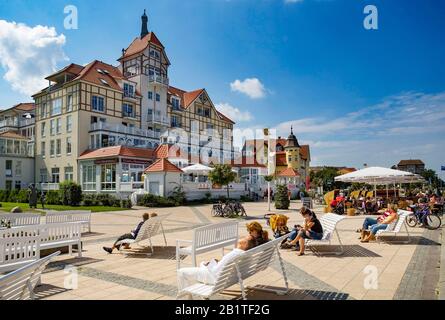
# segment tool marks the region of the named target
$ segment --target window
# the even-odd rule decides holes
[[[56,155],[59,156],[61,155],[61,139],[57,139],[56,142]]]
[[[6,160],[5,165],[5,173],[6,177],[12,177],[12,160]]]
[[[50,156],[53,157],[55,156],[55,142],[56,141],[52,140],[50,142]]]
[[[43,183],[47,183],[48,179],[47,181],[47,173],[48,175],[47,169],[40,169],[40,182]]]
[[[160,94],[156,93],[156,101],[159,102],[160,100]]]
[[[96,96],[92,96],[92,108],[94,111],[103,112],[104,112],[105,109],[104,104],[104,98],[102,97]]]
[[[173,109],[178,110],[180,109],[180,100],[176,98],[172,97],[172,105]]]
[[[56,133],[58,134],[62,133],[61,132],[62,127],[61,118],[57,118],[56,121]]]
[[[149,91],[148,94],[148,98],[149,100],[153,100],[153,92]]]
[[[41,118],[45,118],[46,116],[47,110],[46,112],[47,108],[47,104],[45,103],[43,103],[40,110],[40,116]]]
[[[94,165],[82,165],[82,189],[86,191],[95,191],[96,189],[96,166]]]
[[[126,83],[124,83],[124,96],[127,97],[134,97],[134,86]]]
[[[66,140],[66,151],[67,155],[70,155],[72,152],[72,146],[71,137],[67,137]]]
[[[15,175],[16,177],[20,177],[22,173],[22,161],[17,161],[15,165]]]
[[[74,176],[73,175],[73,167],[65,167],[64,170],[64,180],[67,181],[73,181]]]
[[[66,129],[68,133],[72,131],[72,117],[70,114],[68,117],[67,115],[66,122]]]
[[[12,188],[12,181],[10,180],[6,180],[5,183],[6,190],[11,190]]]
[[[47,122],[42,122],[41,125],[41,136],[42,138],[45,137],[46,123]]]
[[[204,111],[204,115],[205,117],[209,117],[210,119],[210,109],[209,108],[205,108]]]
[[[101,166],[101,190],[107,190],[111,191],[116,189],[116,165],[114,164],[106,164]]]
[[[67,103],[66,110],[67,112],[71,112],[73,109],[73,96],[71,95],[69,95],[67,96],[67,100],[66,105]]]
[[[60,169],[58,168],[52,168],[51,171],[51,182],[54,183],[60,183]]]
[[[59,98],[52,101],[51,112],[51,116],[60,115],[62,111],[62,100],[63,99]]]
[[[123,117],[126,117],[135,118],[134,109],[133,110],[133,105],[124,103],[122,107],[122,113]]]
[[[54,119],[50,121],[50,135],[54,135],[56,130],[56,123]]]
[[[15,181],[15,188],[16,190],[20,190],[21,188],[21,181]]]
[[[44,159],[46,155],[46,142],[42,141],[44,142],[41,142],[41,154]]]

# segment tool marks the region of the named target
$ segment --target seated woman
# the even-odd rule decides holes
[[[263,229],[260,223],[259,223],[255,221],[250,223],[249,222],[246,226],[249,233],[255,240],[256,242],[256,246],[260,245],[269,241],[268,234],[268,232],[264,230]]]
[[[299,242],[300,251],[299,249],[298,257],[304,255],[305,247],[305,239],[309,239],[318,240],[322,239],[323,235],[323,230],[322,226],[320,222],[316,216],[315,213],[308,209],[303,207],[302,210],[302,214],[304,218],[304,226],[298,228],[298,234],[294,240],[289,242],[288,241],[289,245],[295,245]]]
[[[368,217],[364,220],[363,227],[361,231],[361,242],[368,242],[372,240],[375,240],[375,236],[378,230],[383,230],[396,219],[399,217],[396,211],[396,206],[393,204],[389,204],[387,210],[380,216],[376,219]]]
[[[197,282],[214,285],[220,271],[222,271],[224,266],[232,261],[245,251],[252,249],[256,244],[256,240],[250,235],[245,237],[240,239],[237,245],[237,247],[223,257],[220,261],[213,259],[210,261],[201,263],[199,267],[182,268],[177,270],[178,290],[178,296],[180,296],[183,289],[188,287],[194,283],[192,282]]]

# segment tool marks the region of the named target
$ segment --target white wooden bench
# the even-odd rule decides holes
[[[11,213],[7,214],[0,214],[0,220],[6,222],[10,222],[11,226],[11,227],[20,226],[32,225],[36,225],[40,224],[41,219],[41,215],[37,213]]]
[[[55,223],[76,222],[81,222],[83,227],[85,227],[91,233],[91,211],[83,211],[77,210],[79,211],[72,210],[74,211],[67,211],[55,212],[51,211],[46,214],[46,223],[49,224]]]
[[[23,226],[0,230],[0,273],[15,270],[39,259],[40,257],[40,251],[41,231],[38,226]]]
[[[335,233],[340,245],[340,250],[336,251],[327,252],[323,252],[323,254],[328,254],[343,255],[344,251],[343,245],[337,229],[336,227],[339,222],[346,218],[343,216],[331,213],[327,213],[319,219],[323,229],[323,235],[322,239],[318,240],[306,239],[306,245],[310,246],[318,244],[322,244],[327,243],[331,246],[331,241]]]
[[[81,235],[82,231],[82,222],[69,222],[67,223],[61,223],[43,224],[39,226],[41,236],[40,243],[40,250],[66,247],[68,246],[69,250],[69,254],[72,255],[72,246],[77,244],[78,257],[82,257]]]
[[[392,234],[396,236],[400,233],[402,232],[402,227],[403,225],[408,236],[408,240],[404,241],[394,241],[392,242],[410,243],[411,239],[410,234],[408,228],[406,224],[406,219],[412,212],[404,210],[398,210],[398,219],[397,219],[392,223],[388,225],[386,229],[377,231],[376,236],[377,241],[380,243],[380,237],[385,235]]]
[[[141,227],[135,239],[125,239],[120,241],[115,244],[119,246],[119,252],[126,254],[130,253],[135,254],[139,253],[132,251],[131,252],[125,249],[123,249],[123,245],[136,244],[140,246],[140,242],[145,241],[143,240],[148,240],[151,251],[152,252],[145,254],[149,256],[155,252],[153,247],[151,238],[157,235],[162,233],[164,240],[165,247],[167,244],[162,222],[171,214],[166,214],[166,215],[149,218]]]
[[[287,236],[283,236],[247,251],[243,253],[232,261],[227,263],[217,275],[216,279],[214,284],[196,283],[189,286],[178,292],[177,298],[186,295],[190,298],[194,296],[199,296],[207,300],[212,296],[236,284],[240,284],[241,293],[244,300],[246,300],[246,296],[245,287],[243,282],[248,278],[258,273],[267,269],[276,258],[278,258],[285,286],[283,290],[276,289],[276,290],[265,288],[256,288],[254,289],[272,292],[282,295],[287,294],[289,288],[283,261],[278,248],[281,243]]]
[[[193,267],[197,267],[196,255],[218,249],[222,249],[222,253],[224,256],[224,248],[230,246],[236,246],[238,239],[238,222],[233,221],[222,223],[214,224],[197,228],[193,230],[193,235],[192,240],[176,240],[176,251],[177,269],[180,268],[181,255],[190,255],[192,258],[192,263]],[[187,246],[181,248],[181,244],[187,244]]]
[[[34,290],[35,286],[40,282],[40,276],[52,258],[53,258],[61,253],[59,251],[48,256],[28,264],[3,276],[0,276],[0,300],[24,300],[35,299]]]

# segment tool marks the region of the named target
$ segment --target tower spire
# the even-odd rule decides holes
[[[141,33],[140,37],[141,39],[146,36],[149,32],[148,31],[148,18],[146,14],[146,9],[144,9],[144,13],[141,18],[142,22]]]

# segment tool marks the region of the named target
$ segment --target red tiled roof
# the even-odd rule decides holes
[[[99,79],[105,80],[111,88],[121,91],[122,89],[117,81],[124,79],[122,74],[119,69],[113,66],[97,60],[95,60],[88,64],[78,75],[74,80],[83,80],[102,86],[106,85]],[[104,70],[108,72],[108,74],[102,74],[97,70]]]
[[[295,169],[291,168],[287,168],[283,170],[276,176],[283,177],[293,177],[300,176],[300,175]]]
[[[61,69],[45,78],[47,80],[48,80],[56,76],[65,72],[77,76],[84,68],[83,66],[76,64],[72,63],[67,66]]]
[[[181,155],[181,151],[179,147],[173,145],[165,144],[161,144],[154,150],[154,154],[156,159],[167,158],[179,158]]]
[[[114,146],[112,147],[108,147],[95,150],[88,150],[82,153],[78,159],[81,160],[101,158],[117,157],[118,156],[137,158],[149,159],[153,159],[154,154],[152,149],[133,148],[124,146]]]
[[[7,132],[0,133],[0,137],[3,138],[19,139],[22,140],[28,140],[30,139],[26,137],[13,131],[5,131]]]
[[[183,95],[184,107],[186,109],[195,101],[204,90],[205,89],[200,89],[193,91],[189,92],[185,92]]]
[[[287,166],[286,154],[281,152],[276,154],[276,165],[279,166]]]
[[[27,111],[27,112],[35,110],[35,104],[33,103],[20,103],[13,107],[14,109],[23,111]]]
[[[157,37],[152,31],[145,36],[141,39],[140,37],[135,38],[134,40],[125,51],[124,55],[118,60],[120,60],[137,54],[143,51],[148,47],[149,43],[155,44],[156,45],[164,49],[164,47],[160,41]]]
[[[182,170],[180,169],[165,158],[164,158],[156,160],[156,161],[151,165],[147,168],[146,168],[144,172],[173,172],[182,173]]]
[[[233,124],[235,124],[235,122],[223,114],[219,111],[217,110],[218,115],[224,120]]]

